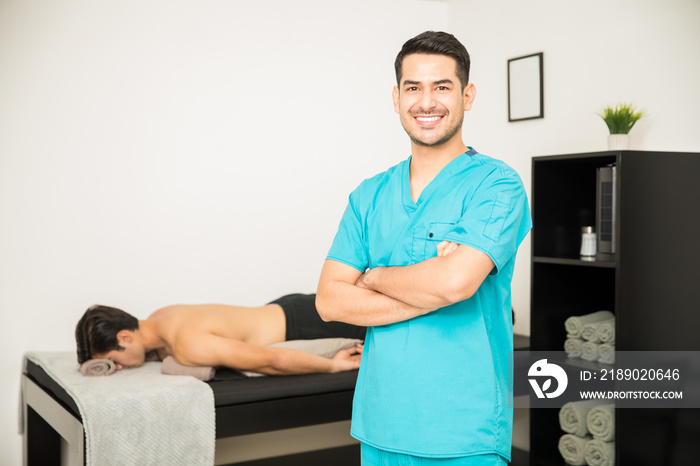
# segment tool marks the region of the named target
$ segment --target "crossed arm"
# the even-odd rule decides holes
[[[413,265],[400,267],[377,267],[363,274],[351,266],[330,259],[325,262],[322,272],[317,293],[316,304],[319,313],[325,321],[340,321],[363,326],[379,326],[410,319],[469,298],[473,295],[495,265],[488,255],[472,247],[443,241],[438,247],[438,256]]]
[[[178,363],[189,366],[210,366],[214,367],[223,366],[239,370],[252,371],[270,375],[286,375],[328,372],[340,372],[359,368],[363,346],[359,345],[339,351],[333,358],[327,358],[299,350],[286,348],[262,347],[204,332],[200,333],[188,332],[186,337],[181,339],[173,347],[173,357]]]

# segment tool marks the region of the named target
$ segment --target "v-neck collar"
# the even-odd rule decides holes
[[[410,174],[410,167],[412,156],[403,164],[402,177],[402,199],[405,210],[410,215],[417,210],[424,200],[430,196],[435,189],[439,186],[442,179],[449,176],[462,165],[461,161],[466,157],[470,158],[478,152],[468,145],[468,150],[458,156],[445,166],[422,191],[417,201],[414,201],[411,195]]]

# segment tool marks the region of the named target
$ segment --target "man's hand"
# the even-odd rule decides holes
[[[366,281],[366,276],[369,272],[369,270],[368,270],[358,278],[355,284],[355,286],[366,289],[371,289],[368,285]]]
[[[367,271],[358,278],[354,286],[375,291],[377,290],[371,286],[372,281],[378,273],[381,273],[381,266]],[[443,241],[437,245],[437,257],[445,257],[455,251],[459,246],[459,244],[447,241]]]
[[[338,351],[332,359],[332,368],[331,372],[338,372],[358,369],[360,367],[360,363],[363,350],[363,344],[359,344],[355,346]]]
[[[445,257],[456,250],[458,248],[459,244],[447,241],[443,241],[437,245],[437,253],[438,257]]]

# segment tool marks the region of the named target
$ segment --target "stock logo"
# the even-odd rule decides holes
[[[534,391],[538,398],[555,398],[561,395],[566,389],[568,382],[568,378],[566,372],[559,366],[555,364],[547,362],[547,359],[541,359],[532,364],[528,372],[528,379]],[[555,390],[550,392],[553,378],[557,383]],[[539,380],[543,380],[541,386]]]

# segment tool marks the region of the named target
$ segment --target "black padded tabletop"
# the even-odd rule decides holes
[[[208,382],[214,393],[216,407],[227,406],[245,403],[281,399],[300,396],[305,396],[354,390],[358,372],[358,370],[329,374],[321,373],[301,375],[252,377],[248,378],[238,378],[230,380],[213,380]]]
[[[238,377],[225,378],[208,382],[214,392],[215,406],[220,407],[262,401],[276,400],[302,396],[341,392],[354,390],[358,370],[329,374],[315,374],[288,376]],[[43,388],[77,418],[80,419],[79,411],[75,402],[71,396],[39,366],[27,359],[26,364],[26,374]]]

